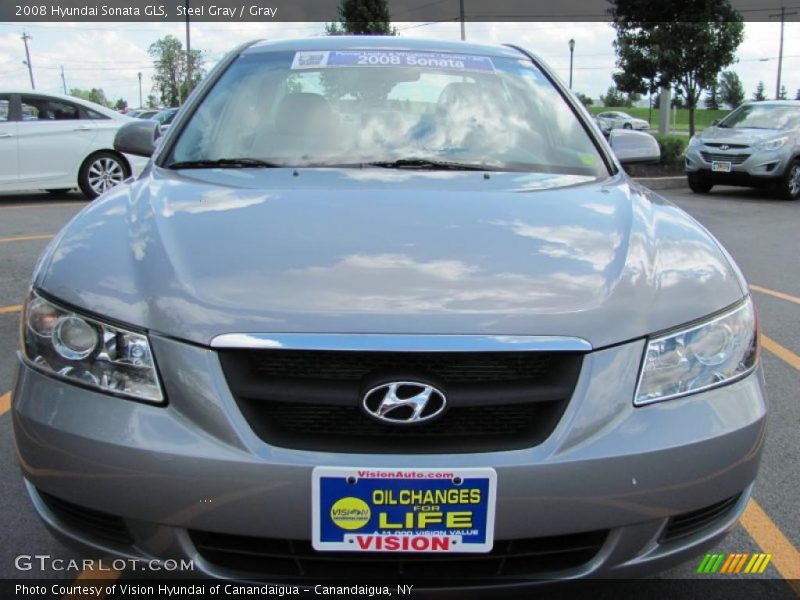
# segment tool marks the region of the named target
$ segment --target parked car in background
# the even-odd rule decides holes
[[[161,111],[158,109],[146,109],[140,111],[135,118],[144,119],[150,119],[156,115]]]
[[[143,112],[144,112],[144,109],[137,109],[133,110],[130,110],[124,114],[129,117],[134,118],[138,118],[139,115]]]
[[[776,196],[789,200],[797,200],[800,196],[800,100],[750,102],[742,105],[715,124],[692,138],[686,152],[685,167],[690,188],[697,193],[708,193],[717,184],[770,188]]]
[[[625,112],[613,111],[608,111],[597,114],[597,117],[607,123],[611,129],[618,129],[616,128],[639,130],[649,130],[649,122],[642,119],[635,118]]]
[[[53,193],[61,193],[77,187],[89,198],[93,198],[121,182],[130,175],[138,173],[147,161],[140,157],[125,155],[114,150],[113,143],[117,130],[132,119],[113,110],[85,100],[70,96],[26,91],[0,91],[0,191],[14,191],[40,189]]]
[[[150,119],[158,122],[160,126],[160,130],[162,134],[167,131],[178,112],[180,108],[174,107],[165,109],[150,118]]]
[[[599,118],[595,116],[593,119],[595,123],[600,130],[604,137],[608,138],[612,128],[609,122],[603,119]]]
[[[732,530],[749,501],[763,448],[766,410],[754,307],[742,274],[713,237],[690,216],[628,178],[621,161],[657,161],[660,147],[650,134],[613,130],[607,142],[578,101],[539,58],[520,48],[395,37],[326,37],[247,43],[222,59],[180,111],[180,124],[154,144],[155,122],[133,121],[117,133],[116,148],[153,157],[141,176],[112,191],[65,226],[40,259],[22,317],[22,348],[12,410],[17,455],[34,508],[61,538],[101,555],[192,560],[198,573],[233,579],[295,582],[402,580],[425,587],[498,586],[584,577],[635,578],[706,552]]]

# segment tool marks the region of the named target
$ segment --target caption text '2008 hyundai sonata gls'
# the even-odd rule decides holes
[[[164,138],[155,143],[155,123],[131,123],[117,135],[118,150],[153,156],[144,173],[88,205],[50,244],[36,267],[23,315],[19,375],[13,397],[14,433],[28,492],[39,515],[58,536],[93,550],[128,556],[194,559],[196,571],[210,576],[309,583],[332,578],[416,581],[431,588],[586,577],[633,577],[666,568],[707,550],[733,528],[751,495],[765,434],[765,398],[754,307],[742,275],[719,244],[689,216],[628,178],[619,162],[658,158],[658,148],[648,134],[615,130],[607,143],[589,116],[540,61],[522,49],[400,39],[336,37],[248,44],[229,54],[197,89]]]

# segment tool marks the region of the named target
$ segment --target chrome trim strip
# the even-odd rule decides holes
[[[589,342],[581,338],[552,336],[426,335],[398,334],[324,334],[302,333],[230,333],[216,336],[211,342],[212,348],[245,349],[275,349],[308,350],[432,352],[445,351],[467,352],[490,351],[565,351],[588,352],[593,349]]]

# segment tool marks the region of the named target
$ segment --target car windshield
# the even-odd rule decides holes
[[[544,74],[529,60],[488,56],[380,50],[360,51],[252,51],[237,58],[202,101],[161,165],[201,163],[235,159],[257,160],[273,166],[375,166],[406,168],[478,168],[608,176],[601,154],[575,114]]]
[[[725,128],[746,128],[784,130],[800,127],[800,107],[772,105],[761,105],[754,104],[742,106],[733,112],[720,122],[719,126]]]

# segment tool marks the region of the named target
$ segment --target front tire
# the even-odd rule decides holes
[[[80,189],[89,199],[93,199],[108,190],[123,182],[129,176],[129,169],[127,163],[119,156],[110,152],[102,151],[89,156],[82,165],[79,172],[78,181]]]
[[[709,176],[698,172],[691,172],[687,174],[687,179],[689,187],[694,193],[707,194],[710,192],[714,185]]]
[[[775,187],[776,197],[786,200],[797,200],[800,196],[800,160],[795,159],[788,167],[785,174],[776,182]]]
[[[628,130],[632,129],[632,124],[630,123],[624,123],[623,128]]]

